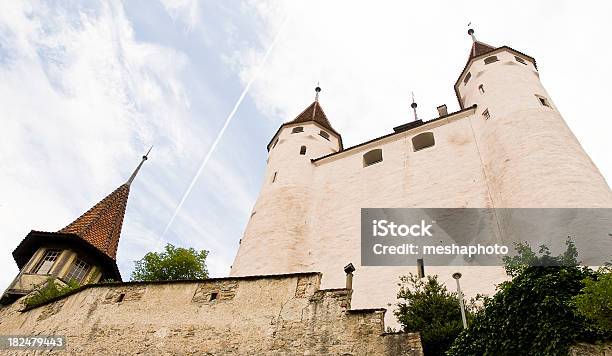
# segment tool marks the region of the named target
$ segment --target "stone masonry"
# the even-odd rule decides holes
[[[154,282],[135,282],[87,285],[73,293],[41,306],[25,311],[22,300],[0,310],[0,335],[65,335],[67,339],[67,350],[51,352],[83,355],[122,354],[277,355],[422,355],[420,336],[415,333],[385,333],[384,319],[385,309],[351,310],[351,289],[320,289],[321,273],[297,273],[295,274],[228,278],[188,281]]]

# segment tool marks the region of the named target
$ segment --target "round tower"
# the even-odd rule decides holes
[[[506,46],[496,48],[478,41],[473,36],[473,30],[469,30],[474,40],[468,61],[454,87],[462,108],[477,105],[476,116],[471,119],[477,146],[480,154],[494,207],[612,207],[612,193],[604,178],[590,159],[566,124],[550,96],[541,84],[535,60],[531,57]]]
[[[230,275],[237,276],[302,272],[309,269],[311,263],[305,238],[308,234],[314,166],[310,160],[342,150],[341,136],[332,128],[318,101],[319,86],[317,88],[315,101],[293,120],[282,125],[267,146],[269,152],[264,182],[241,241]]]

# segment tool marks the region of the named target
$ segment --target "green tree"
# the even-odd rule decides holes
[[[203,279],[208,278],[208,273],[206,263],[206,259],[208,255],[208,251],[204,250],[198,251],[192,248],[180,248],[168,243],[165,247],[165,252],[148,252],[142,259],[135,262],[135,268],[130,279],[137,281],[181,280],[194,279]]]
[[[563,255],[552,257],[547,247],[540,247],[541,255],[536,255],[527,244],[516,245],[520,255],[505,260],[506,271],[514,279],[501,284],[493,297],[485,300],[484,308],[476,314],[468,329],[457,338],[449,350],[448,355],[565,355],[570,345],[579,340],[591,342],[606,337],[583,317],[575,313],[571,302],[572,298],[580,293],[585,278],[594,278],[594,272],[588,268],[578,266],[577,256],[574,245],[568,240],[567,249]]]
[[[576,309],[576,313],[583,316],[592,321],[600,328],[609,333],[612,333],[612,268],[608,266],[599,270],[595,276],[596,278],[587,278],[583,280],[584,286],[580,294],[573,297],[572,302]]]
[[[61,285],[58,283],[56,283],[54,278],[49,278],[46,283],[39,288],[34,291],[26,298],[24,302],[27,307],[31,307],[45,303],[47,301],[68,293],[73,290],[79,287],[79,283],[74,280],[69,281],[67,285]]]
[[[404,331],[420,332],[425,355],[443,355],[463,329],[459,301],[456,293],[450,292],[437,280],[437,276],[427,276],[426,281],[412,274],[400,277],[402,284],[397,298],[403,300],[398,303],[398,309],[394,312]],[[468,304],[468,317],[471,309]]]

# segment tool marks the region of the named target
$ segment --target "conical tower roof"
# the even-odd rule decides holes
[[[496,47],[494,47],[485,43],[478,41],[474,41],[470,51],[470,56],[469,54],[468,62],[472,59],[479,56],[487,53],[492,51],[496,49]]]
[[[314,121],[324,127],[334,132],[335,132],[330,123],[319,102],[316,100],[310,105],[301,113],[293,120],[288,123],[290,124],[299,123],[303,123],[311,121]]]
[[[90,209],[67,226],[57,232],[62,233],[69,233],[74,234],[85,240],[102,252],[115,260],[119,240],[130,190],[130,185],[125,183],[104,198]]]

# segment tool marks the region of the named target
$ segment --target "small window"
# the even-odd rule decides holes
[[[488,109],[486,109],[482,114],[482,115],[486,121],[487,120],[490,119],[490,114]]]
[[[321,130],[319,134],[320,136],[329,141],[329,139],[330,135],[326,132],[322,130]]]
[[[74,280],[80,284],[90,269],[90,265],[78,257],[72,265],[65,279],[68,281]]]
[[[518,56],[515,56],[516,61],[525,65],[527,65],[526,61],[522,58]]]
[[[272,183],[274,183],[276,181],[277,175],[278,172],[274,172],[273,178],[272,179]]]
[[[61,250],[51,249],[46,251],[43,257],[38,263],[34,269],[34,273],[39,274],[49,274],[52,267],[59,256],[61,252]]]
[[[551,106],[548,100],[544,97],[537,95],[536,96],[542,106],[551,107]]]
[[[218,299],[218,292],[211,292],[209,300],[211,302]]]
[[[292,130],[292,134],[296,133],[300,133],[304,131],[303,128],[304,127],[294,127]]]
[[[383,161],[382,150],[383,149],[375,149],[370,151],[369,151],[363,155],[363,163],[364,167],[366,167]]]
[[[276,148],[275,147],[277,144],[279,140],[280,139],[276,139],[273,144],[272,148]]]
[[[484,59],[484,61],[485,65],[493,63],[498,61],[498,57],[496,56],[491,56]]]
[[[425,132],[420,134],[413,137],[412,139],[413,147],[414,151],[418,151],[435,145],[435,141],[434,136],[432,132]]]
[[[305,155],[306,153],[306,146],[301,146],[300,151],[300,155]]]
[[[478,87],[479,90],[481,94],[484,94],[485,93],[483,84],[480,84]]]
[[[471,77],[471,73],[469,72],[468,72],[464,79],[464,85],[467,84]]]

